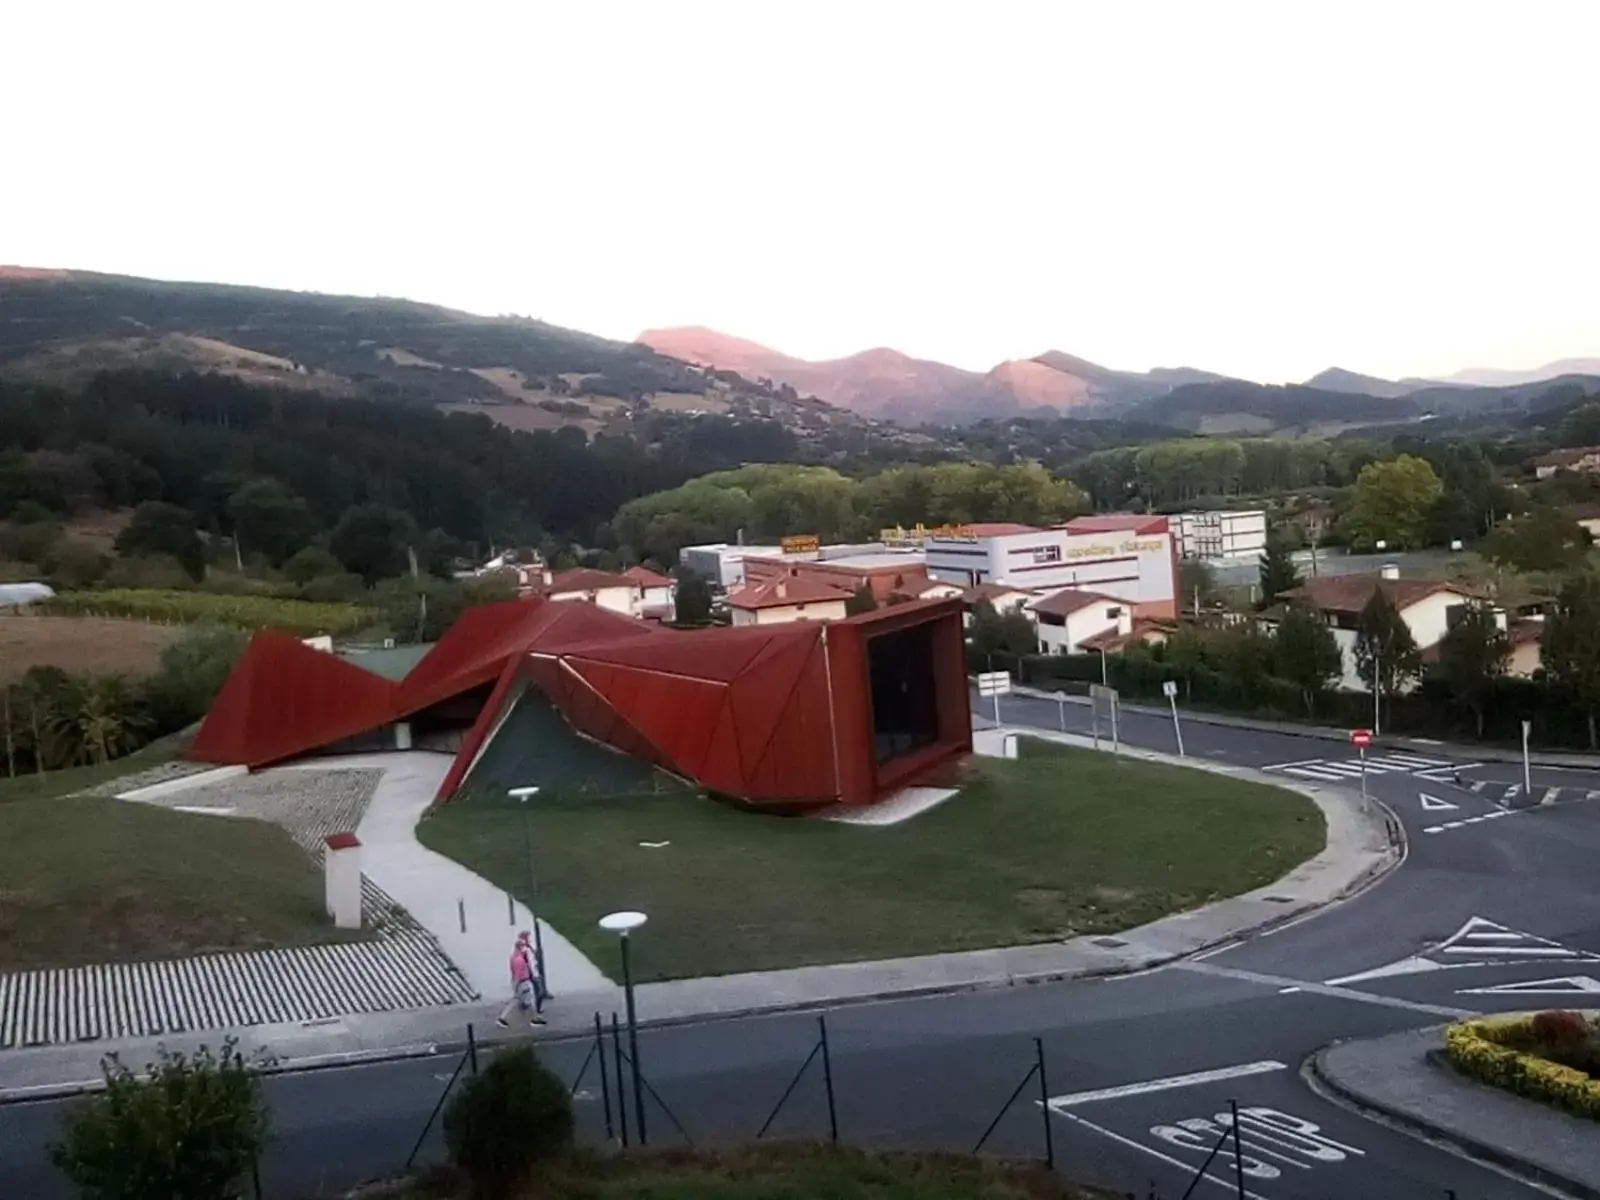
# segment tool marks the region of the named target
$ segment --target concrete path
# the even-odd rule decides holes
[[[1307,1067],[1312,1077],[1343,1100],[1398,1124],[1428,1140],[1448,1142],[1472,1156],[1506,1168],[1514,1173],[1574,1195],[1600,1199],[1600,1125],[1475,1081],[1430,1057],[1443,1046],[1442,1025],[1379,1037],[1339,1042],[1315,1054]]]
[[[380,766],[385,773],[355,832],[362,844],[362,872],[431,932],[460,971],[485,998],[509,997],[511,986],[507,964],[517,931],[533,928],[533,918],[527,907],[462,865],[427,848],[418,841],[415,832],[450,764],[449,756],[420,752],[374,754],[338,760],[340,766]],[[539,922],[548,986],[555,994],[611,989],[613,983],[560,933],[543,921]]]
[[[1055,943],[654,983],[636,989],[641,1022],[676,1025],[716,1017],[827,1007],[872,1000],[993,989],[1141,971],[1272,928],[1357,892],[1400,862],[1402,851],[1380,806],[1362,807],[1359,795],[1342,789],[1297,787],[1278,777],[1146,751],[1127,751],[1139,757],[1217,771],[1302,792],[1319,804],[1328,826],[1325,850],[1268,887],[1123,932]],[[382,804],[376,799],[358,833],[376,849],[372,859],[386,889],[427,923],[452,920],[457,892],[476,897],[478,911],[504,913],[504,896],[464,869],[420,847],[410,834],[441,768],[426,754],[388,755],[393,782]],[[269,1052],[287,1069],[330,1062],[357,1061],[460,1047],[471,1023],[480,1041],[506,1036],[491,1024],[496,1004],[483,1004],[345,1018],[334,1027],[266,1026],[241,1032],[243,1050]],[[0,1056],[0,1103],[77,1090],[97,1078],[99,1055],[118,1048],[130,1059],[148,1053],[150,1043],[131,1042],[123,1046],[60,1047]],[[557,995],[544,1036],[580,1036],[592,1027],[593,1015],[623,1011],[620,989],[605,980],[590,988],[566,987],[558,976],[564,959],[551,962]],[[471,934],[457,937],[463,959],[481,955],[480,971],[503,971],[504,946],[485,934],[481,951]],[[1088,739],[1027,729],[1002,730],[1084,747]],[[395,759],[421,760],[396,771]],[[489,932],[504,934],[491,918]]]

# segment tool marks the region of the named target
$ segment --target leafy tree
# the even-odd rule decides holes
[[[145,693],[156,726],[165,729],[179,728],[205,715],[248,643],[249,637],[243,630],[230,626],[201,624],[188,627],[181,638],[162,650],[159,670],[145,684]]]
[[[1035,626],[1025,613],[1013,608],[1003,613],[997,612],[993,605],[986,602],[978,605],[972,610],[969,639],[972,650],[977,656],[987,657],[995,653],[1003,653],[1018,657],[1037,652],[1039,642]]]
[[[397,577],[407,573],[410,561],[409,550],[418,541],[415,523],[407,513],[375,504],[362,504],[347,509],[330,535],[329,549],[351,573],[359,574],[369,585],[380,579]]]
[[[1263,696],[1271,672],[1273,649],[1273,641],[1252,622],[1242,622],[1221,628],[1206,639],[1205,655],[1225,677],[1233,681],[1247,702],[1254,704]]]
[[[679,578],[674,595],[674,620],[677,625],[696,626],[710,623],[712,611],[712,595],[708,582],[698,575],[686,572]]]
[[[143,732],[150,725],[149,719],[127,681],[119,676],[87,676],[72,679],[69,686],[54,698],[49,717],[50,726],[71,761],[94,764],[105,763],[141,745]]]
[[[338,575],[344,571],[343,565],[329,550],[319,545],[307,545],[294,553],[283,564],[284,575],[293,583],[303,586],[315,578]]]
[[[1274,604],[1282,594],[1301,585],[1303,581],[1293,560],[1289,541],[1280,535],[1269,536],[1259,570],[1260,606],[1264,608]]]
[[[1506,670],[1511,650],[1507,635],[1500,627],[1494,610],[1489,605],[1474,602],[1457,609],[1454,622],[1439,643],[1438,674],[1449,684],[1452,700],[1474,714],[1477,737],[1483,738],[1485,712],[1494,695],[1496,683]]]
[[[116,538],[114,547],[119,555],[130,557],[168,556],[177,562],[192,579],[198,581],[204,577],[205,567],[204,545],[197,531],[193,513],[166,502],[150,501],[139,505],[135,510],[131,521]]]
[[[1373,594],[1358,616],[1354,653],[1358,676],[1370,687],[1375,687],[1380,704],[1383,695],[1392,695],[1421,672],[1421,657],[1413,636],[1388,594],[1380,587],[1375,587]]]
[[[1586,711],[1590,750],[1598,749],[1596,713],[1600,708],[1600,577],[1587,573],[1571,577],[1562,588],[1553,609],[1547,618],[1541,649],[1542,664],[1550,679],[1569,693]]]
[[[54,584],[60,589],[69,590],[89,587],[104,578],[110,564],[109,558],[91,543],[77,538],[65,538],[52,549],[44,566]]]
[[[104,1062],[105,1091],[77,1103],[70,1116],[63,1141],[51,1147],[51,1159],[85,1195],[104,1200],[226,1200],[243,1195],[251,1169],[268,1141],[268,1119],[257,1073],[229,1038],[218,1054],[204,1048],[191,1055],[161,1049],[147,1075],[136,1074],[112,1054]]]
[[[1345,524],[1351,543],[1368,548],[1380,541],[1397,548],[1422,545],[1426,539],[1430,511],[1443,489],[1438,476],[1426,461],[1411,455],[1403,454],[1387,462],[1373,462],[1362,469],[1356,483]]]
[[[227,500],[227,510],[236,536],[244,550],[263,555],[272,566],[279,567],[292,555],[304,547],[316,531],[316,522],[305,501],[276,479],[256,479],[244,484]]]
[[[446,1109],[442,1127],[451,1160],[467,1178],[474,1200],[507,1200],[522,1193],[539,1163],[567,1155],[574,1142],[574,1114],[566,1085],[538,1060],[530,1046],[502,1050],[482,1073],[470,1078]]]
[[[1277,627],[1273,644],[1274,673],[1299,687],[1309,717],[1315,715],[1317,701],[1342,675],[1344,659],[1331,629],[1317,613],[1300,604],[1291,604]]]
[[[1428,515],[1427,540],[1433,545],[1447,546],[1458,540],[1465,542],[1475,538],[1481,531],[1483,523],[1483,512],[1475,507],[1470,496],[1454,489],[1445,489],[1431,506]]]
[[[875,611],[878,606],[876,598],[869,584],[864,584],[856,590],[846,602],[845,608],[847,615],[857,615]]]
[[[1504,521],[1495,526],[1481,547],[1484,557],[1495,563],[1522,571],[1556,571],[1573,570],[1583,565],[1592,540],[1585,528],[1555,509],[1540,506],[1526,516]]]

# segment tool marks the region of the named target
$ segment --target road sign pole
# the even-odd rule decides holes
[[[1529,742],[1531,730],[1531,721],[1524,719],[1521,723],[1522,739],[1524,793],[1531,798],[1532,789],[1531,784],[1531,767],[1529,751]]]
[[[1119,709],[1119,699],[1114,695],[1110,705],[1111,731],[1113,745],[1113,752],[1120,754]]]
[[[1057,692],[1058,716],[1058,726],[1061,732],[1066,732],[1065,709],[1065,694],[1061,692]]]
[[[1186,757],[1175,697],[1169,695],[1169,701],[1179,757]]]
[[[1001,722],[1000,711],[1000,694],[996,691],[993,696],[994,719],[994,723],[998,728]]]
[[[1366,750],[1365,746],[1358,747],[1360,759],[1360,772],[1361,792],[1364,809],[1368,804]]]

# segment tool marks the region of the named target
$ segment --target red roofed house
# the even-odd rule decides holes
[[[732,613],[732,623],[736,626],[773,625],[797,621],[841,620],[848,615],[846,605],[853,593],[847,588],[806,576],[780,575],[758,583],[749,583],[729,594],[726,601]]]
[[[851,554],[829,559],[779,558],[759,555],[747,556],[744,560],[744,580],[746,584],[763,583],[782,576],[805,578],[831,584],[853,594],[864,586],[871,589],[877,602],[883,604],[894,592],[929,582],[927,569],[920,555],[899,551],[883,551]]]
[[[1028,602],[1026,608],[1036,621],[1040,652],[1048,654],[1079,653],[1086,639],[1110,632],[1123,635],[1131,633],[1133,625],[1132,608],[1127,602],[1096,592],[1073,589],[1063,589]]]
[[[419,745],[447,748],[454,758],[435,798],[445,802],[468,782],[495,790],[530,781],[522,765],[512,778],[493,777],[490,747],[508,739],[535,739],[508,747],[555,778],[564,745],[600,745],[717,793],[755,805],[789,807],[871,803],[901,788],[936,777],[972,747],[960,605],[952,600],[909,603],[838,621],[679,631],[648,624],[593,605],[534,599],[469,609],[397,684],[279,633],[259,632],[224,685],[189,753],[197,761],[258,767],[309,754],[403,744],[413,729]],[[553,720],[540,742],[517,713]]]
[[[601,608],[631,616],[638,616],[644,590],[642,584],[629,576],[587,568],[577,568],[558,573],[540,591],[545,598],[557,601],[580,601],[594,604]]]
[[[633,566],[621,573],[641,589],[639,609],[641,615],[659,615],[670,617],[673,611],[676,585],[673,579],[642,566]]]

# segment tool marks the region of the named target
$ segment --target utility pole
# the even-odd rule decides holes
[[[1374,644],[1373,669],[1374,718],[1373,725],[1373,736],[1381,736],[1381,646],[1375,639]]]

